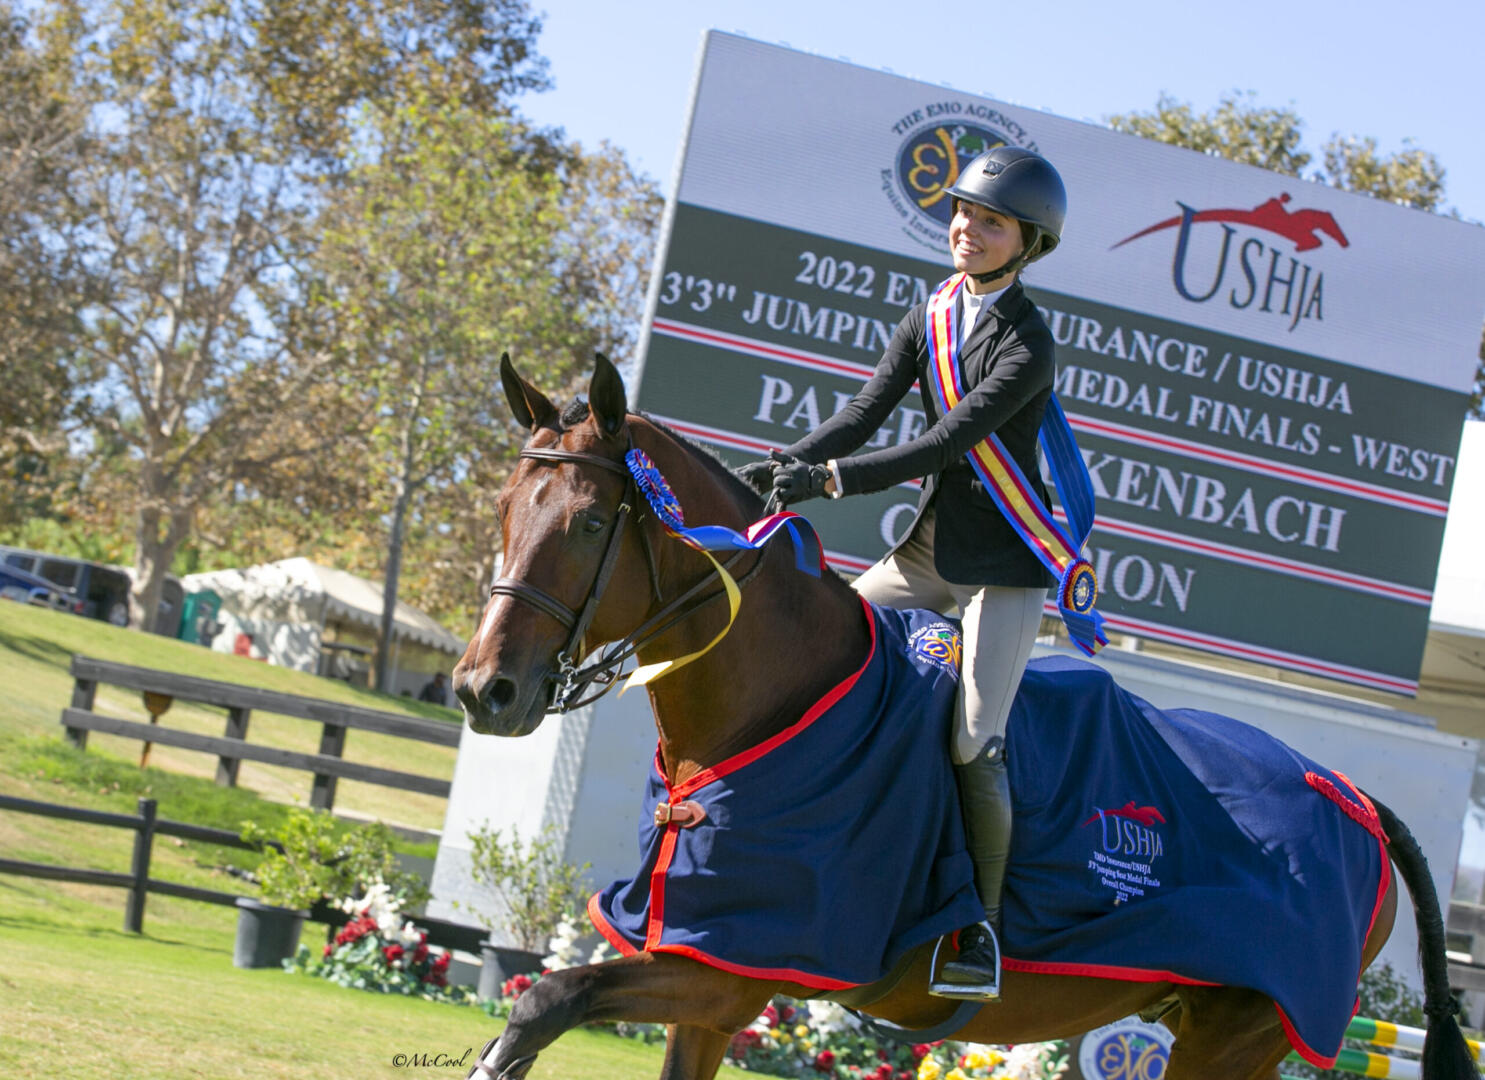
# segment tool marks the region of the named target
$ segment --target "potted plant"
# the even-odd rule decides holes
[[[416,904],[426,897],[426,888],[418,877],[397,869],[390,830],[378,823],[342,831],[329,814],[293,809],[276,829],[270,830],[250,821],[243,824],[242,839],[263,851],[263,857],[254,875],[260,888],[260,898],[243,897],[235,901],[239,912],[233,965],[247,968],[280,966],[296,953],[303,924],[313,907],[329,897],[337,898],[359,895],[372,881],[384,882],[407,903]]]
[[[564,861],[551,826],[528,842],[512,829],[509,838],[488,823],[468,834],[471,842],[471,873],[474,880],[491,891],[494,906],[470,908],[484,926],[503,934],[505,941],[492,940],[483,947],[479,994],[482,999],[497,997],[502,983],[512,976],[540,971],[548,943],[563,922],[577,920],[588,892],[585,876],[591,864],[574,867]]]

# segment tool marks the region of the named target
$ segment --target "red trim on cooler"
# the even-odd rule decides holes
[[[623,956],[635,955],[640,951],[611,925],[604,914],[599,903],[600,893],[594,892],[587,901],[586,910],[591,922],[603,937]]]
[[[669,953],[686,957],[727,972],[757,979],[787,981],[812,988],[830,990],[845,989],[861,985],[860,983],[848,982],[810,974],[789,968],[757,968],[726,961],[689,946],[677,945],[661,945],[645,951],[660,953]]]
[[[763,757],[806,729],[850,691],[874,658],[877,641],[875,619],[869,603],[863,598],[859,598],[865,613],[870,633],[870,644],[867,655],[861,667],[826,693],[795,723],[762,742],[698,773],[678,786],[668,789],[672,798],[683,798],[716,780]]]

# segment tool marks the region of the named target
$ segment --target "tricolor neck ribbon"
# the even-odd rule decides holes
[[[741,594],[738,584],[710,552],[724,550],[759,550],[781,531],[787,533],[792,540],[797,568],[818,578],[825,564],[822,545],[807,519],[788,511],[772,514],[748,526],[745,535],[723,526],[686,527],[680,503],[657,467],[643,450],[635,448],[626,453],[625,462],[646,502],[670,534],[703,554],[712,564],[722,583],[728,599],[729,615],[725,627],[702,649],[681,657],[638,667],[631,674],[620,691],[621,695],[633,686],[646,684],[699,658],[712,649],[730,631],[740,607]]]
[[[1107,642],[1095,604],[1098,588],[1094,569],[1082,553],[1094,522],[1094,499],[1091,481],[1056,393],[1050,395],[1039,435],[1071,533],[1054,519],[998,436],[992,433],[966,454],[972,467],[1011,526],[1057,580],[1058,609],[1074,643],[1090,657]],[[937,285],[927,304],[927,333],[929,349],[929,386],[942,417],[952,410],[965,395],[960,360],[961,334],[954,313],[956,297],[966,278],[962,272]]]

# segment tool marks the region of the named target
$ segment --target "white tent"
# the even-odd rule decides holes
[[[262,565],[190,575],[183,580],[188,592],[210,589],[223,599],[220,618],[224,628],[213,641],[214,650],[233,653],[239,634],[252,635],[254,654],[279,665],[312,672],[328,670],[321,659],[337,649],[366,657],[375,646],[383,609],[382,584],[299,557]],[[466,644],[419,609],[398,600],[395,611],[389,691],[417,693],[435,671],[448,671]]]

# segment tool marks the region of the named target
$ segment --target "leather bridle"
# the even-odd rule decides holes
[[[605,645],[598,656],[579,666],[579,650],[616,566],[626,525],[641,497],[635,480],[625,463],[590,453],[560,449],[527,447],[519,452],[520,459],[589,465],[622,475],[627,480],[602,557],[581,609],[576,611],[540,588],[517,578],[499,577],[490,587],[490,598],[503,594],[525,603],[560,623],[569,632],[566,642],[557,655],[557,669],[545,678],[552,688],[548,713],[563,713],[590,703],[613,688],[623,664],[646,644],[725,592],[720,590],[697,599],[697,594],[717,576],[713,570],[619,641]],[[655,603],[663,602],[657,565],[648,535],[642,527],[639,534],[649,573]],[[761,557],[736,583],[741,587],[751,580],[764,563]],[[721,566],[728,570],[748,552],[738,551]],[[586,691],[596,682],[600,687],[589,695]],[[642,526],[645,517],[641,513],[634,523]]]

